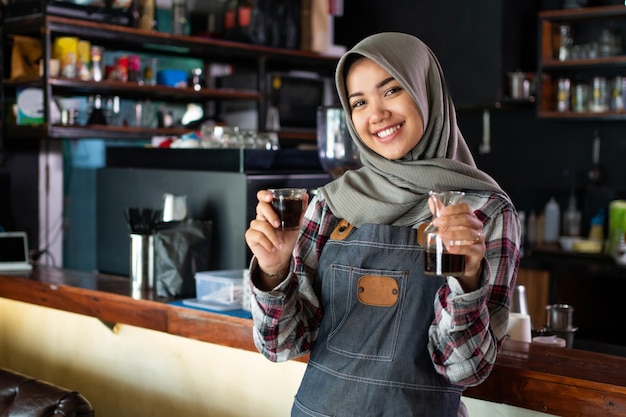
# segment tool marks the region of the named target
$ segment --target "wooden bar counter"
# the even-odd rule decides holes
[[[256,351],[252,341],[251,320],[166,304],[173,299],[156,297],[152,292],[145,292],[140,299],[130,297],[130,285],[127,277],[44,267],[35,267],[31,273],[18,275],[0,275],[0,297],[2,297],[98,318],[110,326],[120,323],[235,348]]]
[[[251,320],[167,304],[169,300],[145,294],[139,299],[129,297],[129,279],[124,277],[35,266],[32,272],[23,274],[0,273],[0,297],[97,318],[112,329],[119,323],[228,347],[256,352],[252,339],[252,324]],[[557,348],[511,341],[506,341],[493,372],[482,385],[466,389],[464,396],[500,403],[560,416],[626,416],[626,358],[573,349]],[[299,360],[305,363],[306,357]]]

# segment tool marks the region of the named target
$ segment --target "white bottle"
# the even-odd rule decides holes
[[[545,208],[545,215],[544,238],[544,243],[554,243],[558,241],[560,230],[560,210],[559,206],[554,197],[551,197]]]
[[[574,195],[571,195],[570,198],[569,205],[563,216],[563,234],[566,236],[580,236],[581,213],[577,210],[576,205],[576,199]]]

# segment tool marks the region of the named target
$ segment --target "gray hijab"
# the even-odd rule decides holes
[[[433,52],[419,38],[403,33],[380,33],[366,38],[344,54],[338,64],[335,76],[338,93],[346,115],[348,129],[359,150],[363,167],[349,172],[318,190],[321,196],[326,199],[334,214],[357,226],[368,223],[412,226],[430,216],[426,202],[429,190],[487,190],[506,195],[493,178],[477,168],[467,145],[457,125],[455,109],[447,89],[441,67]],[[408,154],[397,160],[386,159],[368,148],[359,137],[351,120],[351,109],[347,95],[345,80],[349,63],[359,56],[367,57],[381,66],[408,91],[416,103],[424,120],[424,133],[422,138]]]

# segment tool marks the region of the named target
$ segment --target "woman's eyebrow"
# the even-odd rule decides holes
[[[391,82],[395,80],[394,77],[389,77],[376,84],[376,88],[378,89]],[[356,96],[362,95],[364,94],[360,92],[356,92],[348,95],[348,99],[349,99]]]
[[[380,88],[387,84],[388,83],[394,80],[393,76],[388,78],[382,81],[377,84],[376,83],[376,88]]]

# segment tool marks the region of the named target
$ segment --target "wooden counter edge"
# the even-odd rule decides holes
[[[172,305],[165,302],[133,298],[129,296],[73,286],[38,281],[31,279],[0,274],[0,297],[83,315],[94,317],[105,322],[130,325],[206,342],[259,353],[253,342],[252,331],[252,320]],[[306,362],[306,356],[295,360]]]
[[[484,382],[477,386],[467,388],[464,392],[464,396],[520,407],[563,417],[588,416],[618,417],[626,414],[626,358],[572,349],[541,346],[520,342],[506,341],[499,355],[492,373]],[[598,368],[590,364],[587,377],[583,376],[585,369],[571,371],[576,363],[583,364],[585,358],[590,358],[590,363],[598,364]],[[606,382],[601,379],[604,368],[611,369],[611,375],[607,375]],[[561,372],[553,370],[559,366],[559,362],[564,366]],[[561,361],[554,361],[550,359],[562,355]],[[615,381],[617,375],[623,375],[619,381]]]
[[[507,341],[503,346],[491,375],[480,385],[465,389],[464,396],[511,405],[565,417],[585,415],[620,416],[626,415],[626,358],[570,349],[539,346],[523,343]],[[125,324],[158,331],[196,340],[249,351],[257,352],[252,339],[252,320],[245,319],[173,305],[164,302],[145,299],[135,299],[127,295],[92,289],[0,274],[0,297],[93,317],[108,322]],[[571,369],[574,365],[591,363],[593,374],[585,378],[585,370]],[[554,358],[560,358],[564,369],[555,368]],[[307,362],[308,355],[295,360]]]

